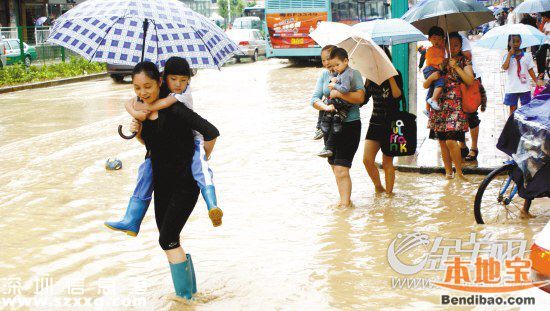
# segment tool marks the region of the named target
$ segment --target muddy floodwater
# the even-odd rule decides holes
[[[186,304],[174,298],[168,263],[159,243],[152,207],[145,218],[139,235],[135,238],[104,228],[103,221],[121,217],[133,189],[139,164],[143,161],[144,147],[135,140],[125,141],[116,134],[117,124],[129,124],[122,102],[134,94],[131,83],[115,84],[108,78],[92,81],[0,95],[0,278],[4,281],[0,297],[36,297],[37,278],[51,282],[54,297],[130,297],[145,298],[146,305],[135,308],[120,306],[112,309],[174,310],[185,309],[210,310],[242,310],[413,309],[440,308],[441,295],[452,291],[441,288],[392,288],[392,277],[408,277],[399,274],[388,265],[388,248],[397,235],[415,232],[427,234],[431,243],[438,237],[467,241],[473,232],[480,238],[525,240],[528,248],[533,238],[549,220],[550,213],[544,213],[531,220],[491,226],[476,225],[473,215],[473,200],[482,176],[470,176],[470,182],[448,181],[441,176],[397,172],[395,196],[376,195],[362,163],[363,142],[351,168],[354,209],[336,208],[337,191],[332,173],[325,160],[315,156],[322,146],[320,142],[312,140],[317,114],[309,105],[309,99],[321,69],[313,66],[294,66],[279,59],[227,66],[220,71],[202,70],[191,80],[196,110],[221,131],[210,164],[214,171],[219,203],[224,212],[223,225],[213,229],[201,197],[181,236],[183,248],[193,255],[199,291],[195,301]],[[104,164],[108,157],[118,157],[124,163],[121,171],[105,171]],[[361,110],[364,136],[372,107],[368,104]],[[444,271],[423,271],[411,277],[442,277]],[[24,307],[20,309],[60,309],[55,307]],[[533,202],[535,210],[550,201]],[[421,257],[421,248],[411,252]],[[88,305],[79,309],[94,309]]]

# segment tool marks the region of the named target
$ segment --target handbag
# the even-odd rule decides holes
[[[464,83],[460,83],[460,87],[462,95],[462,108],[463,112],[468,113],[473,113],[477,111],[479,106],[480,106],[482,101],[480,89],[480,83],[477,79],[473,81],[472,85],[468,86]]]
[[[534,97],[535,97],[539,95],[544,92],[546,87],[537,85],[534,91],[533,96]]]
[[[400,99],[401,104],[400,109],[392,113],[386,113],[386,118],[384,126],[385,131],[384,135],[384,139],[381,144],[381,149],[384,155],[394,157],[414,155],[416,151],[417,143],[417,132],[416,115],[407,112],[407,102],[403,94]]]

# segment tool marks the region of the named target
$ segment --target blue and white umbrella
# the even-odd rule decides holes
[[[402,19],[393,18],[395,19],[379,19],[371,21],[359,23],[351,27],[360,32],[369,34],[374,42],[379,45],[388,45],[408,43],[427,40],[427,37],[418,29],[409,23]]]
[[[153,61],[162,70],[167,59],[174,55],[186,58],[192,68],[219,68],[236,53],[240,53],[238,46],[226,36],[222,29],[207,18],[195,12],[178,0],[88,0],[78,5],[61,16],[54,24],[48,42],[63,46],[91,61],[119,64],[134,65],[143,60]]]
[[[500,6],[496,6],[492,7],[489,7],[489,9],[493,12],[493,16],[494,14],[495,16],[499,14],[500,14],[505,11],[505,8]]]
[[[529,14],[532,13],[539,13],[543,12],[550,11],[550,0],[525,0],[525,1],[518,5],[514,11],[516,14],[523,13]]]
[[[506,50],[508,46],[508,40],[510,35],[520,35],[522,40],[521,48],[544,44],[549,42],[547,36],[537,29],[529,25],[519,24],[509,24],[502,26],[496,27],[488,31],[476,44],[476,46],[491,49]]]

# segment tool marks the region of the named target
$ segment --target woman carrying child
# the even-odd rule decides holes
[[[454,164],[456,171],[456,176],[461,179],[465,180],[462,170],[462,160],[460,147],[458,142],[465,142],[465,134],[468,130],[468,118],[462,109],[462,96],[460,84],[464,83],[469,87],[474,81],[474,75],[470,60],[462,55],[461,51],[462,45],[462,37],[456,32],[449,34],[450,53],[451,57],[446,60],[444,70],[444,84],[443,93],[439,101],[441,111],[431,110],[429,117],[428,127],[430,130],[429,138],[438,140],[440,145],[441,153],[447,179],[453,179],[453,170],[452,165]],[[429,77],[424,83],[424,87],[428,88],[432,82],[440,78],[440,74],[436,72]]]
[[[155,217],[159,233],[159,244],[165,252],[168,259],[176,293],[179,297],[190,299],[197,290],[193,265],[190,255],[185,253],[180,244],[180,234],[198,199],[199,189],[192,173],[191,164],[195,148],[193,130],[197,131],[203,135],[205,142],[214,141],[220,134],[214,126],[187,107],[179,101],[165,108],[151,112],[142,124],[134,119],[133,130],[138,132],[138,138],[146,147],[152,168],[154,194],[155,202]],[[153,106],[160,96],[162,79],[157,68],[152,62],[141,62],[134,67],[132,78],[135,93],[145,105],[153,110]]]
[[[171,57],[166,61],[163,77],[163,83],[161,88],[165,94],[170,93],[166,98],[160,99],[150,105],[139,102],[134,98],[126,103],[126,108],[129,114],[137,120],[143,122],[151,112],[167,108],[178,101],[186,105],[189,109],[193,109],[193,101],[189,84],[192,72],[187,61],[180,57]],[[105,222],[106,226],[111,229],[124,232],[132,236],[137,236],[141,223],[151,201],[153,190],[153,180],[151,161],[148,157],[139,167],[137,184],[128,205],[124,218],[120,221],[111,221]],[[207,162],[214,147],[215,139],[205,142],[201,134],[195,131],[195,151],[191,166],[193,176],[197,182],[207,206],[210,219],[215,227],[221,225],[223,213],[217,205],[217,201],[212,172]]]
[[[322,49],[321,56],[325,68],[318,80],[311,101],[312,106],[317,110],[321,111],[336,112],[334,105],[327,105],[323,99],[332,98],[339,98],[350,104],[354,104],[343,123],[342,130],[336,138],[332,157],[328,157],[328,163],[330,164],[337,183],[340,199],[339,205],[346,207],[351,206],[351,195],[352,185],[349,173],[354,156],[358,148],[361,134],[361,125],[359,111],[359,105],[363,104],[365,95],[361,74],[357,70],[353,70],[353,76],[355,83],[358,87],[345,95],[335,90],[330,91],[331,75],[328,67],[331,50],[336,46],[326,46]]]

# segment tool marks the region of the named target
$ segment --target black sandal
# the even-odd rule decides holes
[[[461,156],[462,158],[466,158],[469,154],[470,150],[468,147],[464,147],[466,148],[461,148]]]
[[[474,155],[469,155],[469,154],[465,157],[465,161],[476,161],[477,159],[478,153],[479,153],[478,149],[473,149],[472,147],[471,151],[474,152]]]

